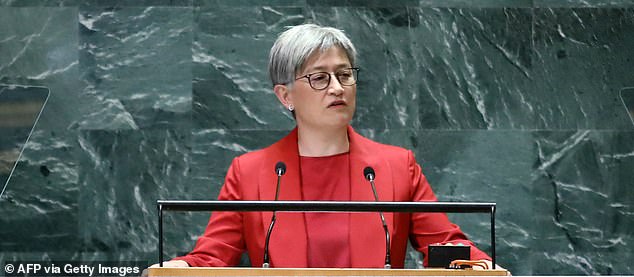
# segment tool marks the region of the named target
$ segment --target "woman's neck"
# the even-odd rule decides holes
[[[317,130],[309,128],[304,128],[298,127],[298,147],[300,156],[311,157],[316,157],[329,156],[347,152],[349,151],[349,141],[347,127],[329,130]]]

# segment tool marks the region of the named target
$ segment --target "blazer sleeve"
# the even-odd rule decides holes
[[[214,267],[233,266],[239,264],[242,253],[246,250],[243,235],[243,218],[241,212],[212,212],[207,226],[203,235],[199,237],[193,251],[184,256],[174,258],[173,260],[182,260],[195,267]],[[241,200],[242,196],[240,182],[240,169],[239,158],[235,158],[232,163],[226,176],[225,182],[218,196],[218,200]]]
[[[471,260],[492,260],[487,254],[477,248],[466,236],[457,225],[450,222],[445,213],[413,213],[411,217],[410,232],[410,240],[414,248],[423,254],[424,258],[424,266],[428,265],[428,245],[439,243],[443,244],[450,243],[456,244],[460,243],[471,246]],[[413,153],[408,150],[408,165],[412,189],[412,201],[438,201],[431,188],[418,163],[416,163]]]

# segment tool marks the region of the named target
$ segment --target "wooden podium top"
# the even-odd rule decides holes
[[[186,268],[160,267],[149,268],[149,277],[185,276],[285,276],[506,276],[509,272],[500,269],[492,270],[471,270],[449,269],[381,269],[335,268],[275,268],[223,267],[192,267]]]

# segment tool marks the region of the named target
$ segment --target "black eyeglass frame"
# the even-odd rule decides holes
[[[335,75],[335,77],[341,86],[352,86],[356,84],[358,80],[358,76],[360,69],[361,68],[355,67],[351,67],[349,68],[345,68],[341,70],[352,70],[353,77],[354,81],[354,83],[350,84],[344,84],[341,82],[337,73],[341,71],[331,73],[329,72],[316,72],[304,75],[297,78],[294,80],[296,81],[300,79],[305,78],[307,79],[310,86],[312,88],[316,90],[323,90],[327,89],[330,85],[331,80],[332,82],[332,75]],[[315,88],[312,83],[310,77],[317,74],[326,74],[328,77],[328,81],[325,87],[321,88]]]

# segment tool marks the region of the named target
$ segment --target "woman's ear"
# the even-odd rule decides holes
[[[288,86],[286,85],[276,84],[273,89],[277,97],[281,104],[287,108],[293,105],[292,96],[292,95]]]

